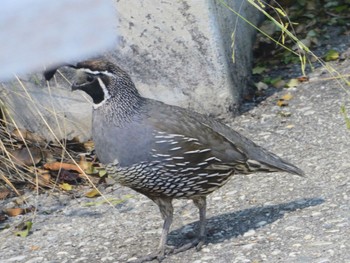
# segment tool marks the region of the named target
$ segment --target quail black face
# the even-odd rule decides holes
[[[93,104],[94,102],[95,106],[99,105],[110,97],[108,90],[107,90],[105,82],[108,82],[108,78],[101,73],[97,72],[92,72],[91,70],[87,69],[81,69],[77,70],[76,78],[73,84],[72,85],[72,90],[81,90],[85,92],[93,99]]]
[[[128,74],[116,65],[108,61],[100,60],[88,60],[77,64],[74,68],[76,68],[76,78],[72,86],[72,90],[81,90],[87,93],[93,99],[94,107],[95,109],[101,106],[108,101],[113,101],[114,104],[120,104],[118,105],[129,104],[129,105],[123,108],[133,108],[141,99],[138,92],[135,87],[134,84]]]

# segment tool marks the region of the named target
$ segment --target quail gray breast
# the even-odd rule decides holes
[[[205,225],[206,217],[206,196],[226,183],[230,177],[236,174],[247,174],[257,172],[271,172],[282,171],[302,176],[303,171],[266,150],[258,146],[252,141],[220,122],[206,116],[178,107],[165,104],[159,101],[145,98],[140,95],[128,74],[111,62],[104,60],[92,60],[79,63],[75,66],[77,70],[77,77],[75,82],[72,86],[72,90],[81,90],[90,95],[93,101],[93,138],[97,155],[100,161],[105,164],[109,175],[121,184],[129,187],[147,196],[158,205],[164,221],[163,229],[157,253],[149,257],[149,259],[164,257],[167,237],[173,216],[172,199],[177,198],[183,198],[192,199],[195,205],[199,208],[200,222],[198,239],[187,247],[196,245],[199,249],[206,237]]]

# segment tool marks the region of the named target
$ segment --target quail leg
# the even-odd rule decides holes
[[[165,251],[166,247],[167,237],[173,218],[173,212],[172,199],[168,198],[151,198],[158,206],[160,210],[163,220],[164,220],[162,233],[159,244],[157,252],[153,253],[150,254],[144,257],[142,257],[133,261],[130,262],[134,263],[138,263],[151,261],[157,259],[159,262],[163,260],[165,256]]]
[[[204,244],[206,240],[206,198],[207,197],[204,196],[200,197],[192,198],[194,204],[198,207],[199,211],[200,220],[199,225],[199,234],[197,239],[174,250],[173,252],[174,254],[179,253],[185,251],[194,247],[196,247],[197,251],[199,251]]]
[[[164,257],[165,253],[167,238],[171,224],[172,224],[173,216],[173,211],[172,200],[170,199],[162,199],[160,198],[155,201],[156,203],[159,207],[163,220],[164,220],[162,234],[160,240],[160,242],[158,248],[159,253],[158,254],[159,257],[162,258]]]
[[[198,249],[199,251],[204,244],[206,240],[206,197],[204,196],[202,197],[200,197],[193,199],[194,204],[198,207],[199,211],[200,222],[199,223],[199,235],[198,237],[199,241],[196,247],[197,251]]]

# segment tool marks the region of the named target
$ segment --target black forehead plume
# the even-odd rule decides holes
[[[97,59],[93,60],[88,60],[80,62],[75,65],[69,64],[62,64],[58,66],[51,68],[47,69],[43,74],[45,78],[47,81],[51,80],[51,79],[59,68],[66,66],[77,69],[88,69],[92,71],[93,72],[107,72],[111,73],[124,72],[118,67],[111,62],[104,60]]]
[[[71,64],[62,64],[60,65],[55,67],[49,68],[48,69],[44,71],[43,75],[44,75],[45,80],[50,81],[58,69],[62,67],[67,66],[72,68],[76,68],[77,67]]]
[[[79,62],[76,66],[77,69],[82,68],[89,69],[92,71],[103,71],[113,73],[116,71],[116,66],[110,62],[105,60],[86,60],[88,61]]]

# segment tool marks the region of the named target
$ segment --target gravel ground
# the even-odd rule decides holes
[[[321,81],[328,75],[321,68],[311,75],[310,82],[302,84],[295,89],[283,90],[274,94],[258,106],[233,120],[227,116],[225,121],[234,128],[261,145],[296,164],[306,172],[306,178],[280,173],[271,174],[237,175],[223,187],[208,197],[208,243],[199,253],[194,249],[167,257],[163,262],[273,262],[315,262],[319,263],[334,262],[350,262],[350,179],[349,175],[350,133],[340,112],[340,107],[344,103],[350,111],[349,95],[333,81]],[[28,202],[38,206],[31,234],[25,238],[13,236],[12,229],[7,229],[0,232],[0,263],[17,262],[124,262],[129,259],[155,251],[160,236],[162,221],[157,208],[151,201],[129,189],[118,186],[113,186],[103,190],[107,198],[126,200],[117,206],[103,205],[86,206],[97,199],[78,198],[50,193],[38,196],[28,195]],[[191,202],[184,200],[175,201],[175,216],[168,244],[178,245],[188,242],[196,229],[198,217],[198,211]],[[283,108],[276,106],[277,98],[289,91],[294,96],[289,102],[289,106]],[[332,64],[341,72],[348,73],[350,61]],[[6,222],[13,226],[29,216],[18,216]],[[3,202],[3,206],[11,206],[11,203]]]

